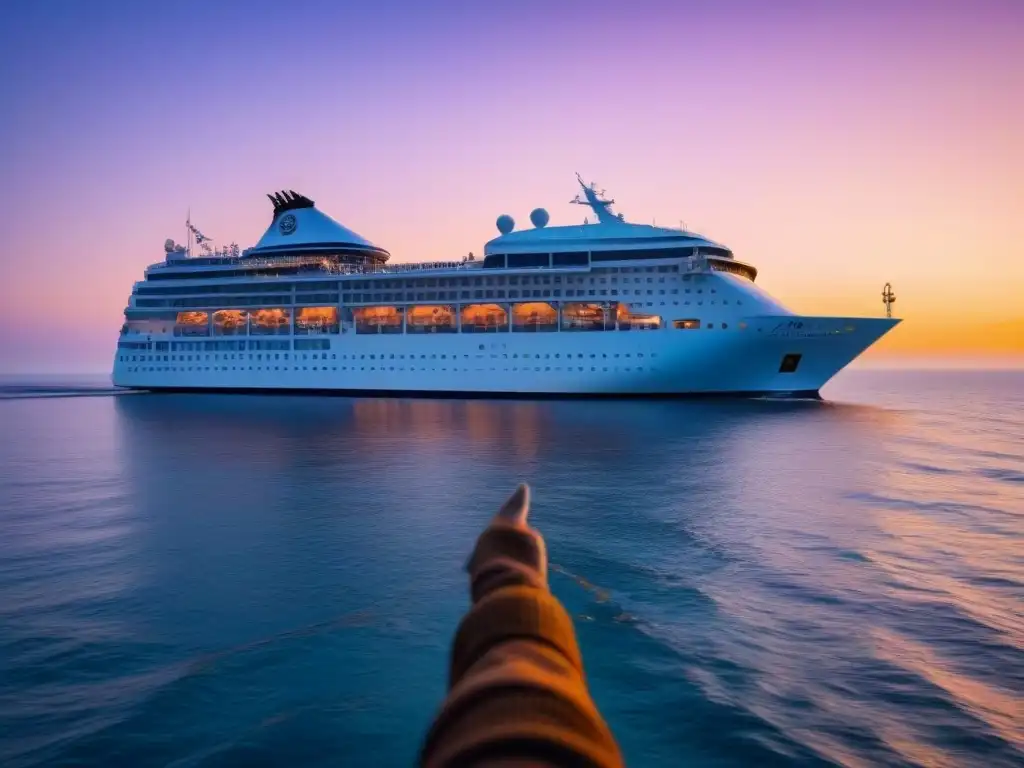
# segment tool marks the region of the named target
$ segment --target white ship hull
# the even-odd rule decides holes
[[[511,216],[498,217],[500,236],[487,243],[482,261],[388,265],[391,255],[317,210],[312,200],[292,192],[270,195],[275,210],[271,225],[253,249],[190,257],[188,249],[167,241],[164,262],[151,265],[130,296],[114,362],[113,379],[116,386],[147,390],[315,392],[481,396],[639,396],[742,395],[815,396],[824,384],[899,321],[888,318],[808,317],[793,314],[754,283],[758,270],[735,259],[727,248],[690,231],[627,223],[596,190],[580,181],[582,191],[598,222],[550,227],[544,209],[531,212],[532,229],[515,231]],[[188,222],[189,235],[204,245],[208,239]],[[894,299],[887,287],[883,297],[888,307]]]
[[[116,386],[150,390],[272,391],[484,396],[649,396],[724,395],[743,396],[815,396],[827,381],[897,323],[898,319],[809,317],[779,315],[741,318],[729,327],[680,332],[672,329],[593,332],[489,333],[366,335],[347,333],[332,336],[330,352],[291,352],[286,361],[281,353],[208,352],[186,355],[149,351],[125,362],[115,359],[113,378]],[[799,355],[795,371],[781,371],[784,357]]]

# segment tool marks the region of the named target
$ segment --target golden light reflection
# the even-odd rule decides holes
[[[1020,749],[1024,748],[1024,699],[1008,691],[1002,691],[958,672],[951,663],[938,656],[924,645],[891,631],[880,628],[873,628],[872,636],[876,643],[876,652],[878,656],[901,668],[914,672],[950,695],[958,705],[989,726],[1008,742]]]
[[[701,328],[701,322],[697,319],[678,319],[673,321],[673,327],[677,329],[683,329],[696,330]],[[746,327],[746,323],[740,322],[738,326],[742,329]]]
[[[993,573],[1000,563],[1012,562],[1015,548],[1004,536],[974,533],[919,516],[894,514],[879,516],[878,522],[881,529],[899,543],[899,549],[869,549],[864,552],[876,565],[884,570],[892,581],[908,590],[901,593],[901,600],[950,604],[974,620],[1002,634],[1009,643],[1024,647],[1024,617],[1013,599],[982,587],[969,584],[933,569],[918,565],[940,555],[954,556],[966,562],[985,563],[988,575],[1010,579],[1019,578],[1020,573],[1016,569]]]
[[[597,303],[564,303],[561,308],[562,326],[563,330],[603,330],[607,328],[614,328],[615,322],[613,311],[611,307]]]
[[[456,330],[456,319],[455,308],[449,305],[419,305],[408,307],[407,312],[407,327],[409,331]]]
[[[177,325],[194,326],[206,325],[209,321],[209,313],[200,311],[190,311],[186,312],[178,312],[176,321]]]
[[[617,321],[620,328],[648,328],[655,329],[660,327],[662,323],[662,318],[657,315],[634,313],[631,312],[628,304],[621,303],[617,305],[616,314]]]
[[[339,325],[339,315],[337,307],[331,306],[323,307],[303,307],[296,310],[295,323],[297,330],[316,331],[326,331],[337,332]]]
[[[508,312],[503,306],[491,303],[489,304],[474,304],[464,306],[461,311],[461,323],[463,328],[482,329],[489,329],[506,328],[508,324]]]
[[[218,310],[213,315],[213,324],[215,334],[229,334],[243,332],[247,328],[248,312],[245,310]]]
[[[512,327],[528,329],[550,329],[558,326],[558,313],[556,308],[550,304],[543,302],[526,302],[513,304],[512,309]]]
[[[288,333],[290,329],[291,312],[284,308],[264,308],[250,311],[250,331],[256,334],[279,333]]]
[[[365,307],[357,307],[352,309],[353,317],[356,323],[376,326],[383,325],[392,326],[401,324],[403,315],[402,308],[394,306],[369,306]]]
[[[362,399],[354,402],[352,413],[356,428],[375,438],[393,435],[408,441],[408,437],[424,438],[423,448],[435,455],[449,444],[464,447],[467,436],[474,451],[507,455],[510,451],[518,460],[536,457],[544,443],[543,433],[553,427],[545,418],[545,413],[537,403],[499,403],[480,401]],[[375,439],[366,444],[364,453],[392,450],[388,442]]]

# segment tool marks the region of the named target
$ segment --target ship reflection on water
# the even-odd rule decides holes
[[[736,457],[752,447],[767,448],[774,457],[795,447],[794,441],[806,442],[800,431],[831,422],[846,425],[874,423],[893,416],[870,408],[802,402],[731,401],[685,402],[633,401],[531,401],[370,398],[366,399],[270,396],[166,395],[142,398],[121,398],[117,404],[124,439],[147,451],[193,451],[200,441],[208,458],[220,462],[238,460],[280,462],[282,468],[308,461],[329,462],[342,458],[353,471],[361,460],[372,464],[416,452],[457,461],[467,470],[485,470],[492,459],[513,469],[517,462],[550,461],[562,465],[593,461],[599,466],[632,468],[631,461],[649,467],[734,464],[723,477],[737,478]]]
[[[466,602],[462,567],[473,538],[500,500],[520,480],[535,488],[534,520],[549,540],[553,588],[575,616],[596,698],[634,764],[671,765],[709,755],[722,765],[788,761],[964,763],[984,754],[987,765],[1009,765],[1024,743],[1021,723],[1024,653],[1019,482],[1012,437],[1023,424],[972,434],[956,427],[964,409],[753,401],[644,402],[435,400],[163,395],[116,399],[110,455],[132,504],[123,544],[149,630],[179,654],[225,653],[202,680],[217,709],[251,713],[234,727],[254,729],[267,755],[306,731],[274,717],[290,700],[332,702],[316,708],[331,749],[355,749],[374,733],[398,733],[383,764],[408,763],[442,689],[449,637]],[[135,732],[156,725],[143,713],[127,724]],[[195,734],[182,749],[202,751],[205,737]],[[230,661],[234,646],[246,649],[247,665]]]

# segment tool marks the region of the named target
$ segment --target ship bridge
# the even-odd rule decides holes
[[[548,212],[540,207],[530,214],[531,228],[516,230],[514,220],[508,215],[499,216],[497,223],[500,235],[485,244],[484,268],[498,268],[544,266],[583,266],[596,262],[629,262],[686,257],[703,257],[728,263],[732,269],[733,255],[728,248],[703,236],[680,227],[674,228],[627,222],[623,214],[612,212],[611,207],[615,201],[607,198],[592,184],[588,185],[577,175],[583,194],[569,202],[590,207],[596,221],[585,220],[584,224],[548,227]],[[735,267],[753,280],[757,272],[751,266],[736,263]]]
[[[732,254],[723,246],[700,235],[680,229],[618,221],[613,223],[588,223],[577,225],[539,227],[509,232],[491,240],[485,246],[485,254],[498,253],[516,253],[536,251],[578,251],[616,249],[625,245],[638,248],[703,246],[720,249],[728,258]]]

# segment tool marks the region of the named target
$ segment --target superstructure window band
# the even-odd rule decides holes
[[[359,334],[394,333],[466,333],[493,332],[600,331],[662,328],[662,316],[633,312],[628,304],[616,302],[604,303],[528,301],[524,302],[453,305],[385,305],[342,308],[331,306],[286,308],[195,310],[178,312],[174,317],[174,336],[235,336],[340,334],[347,331]]]

